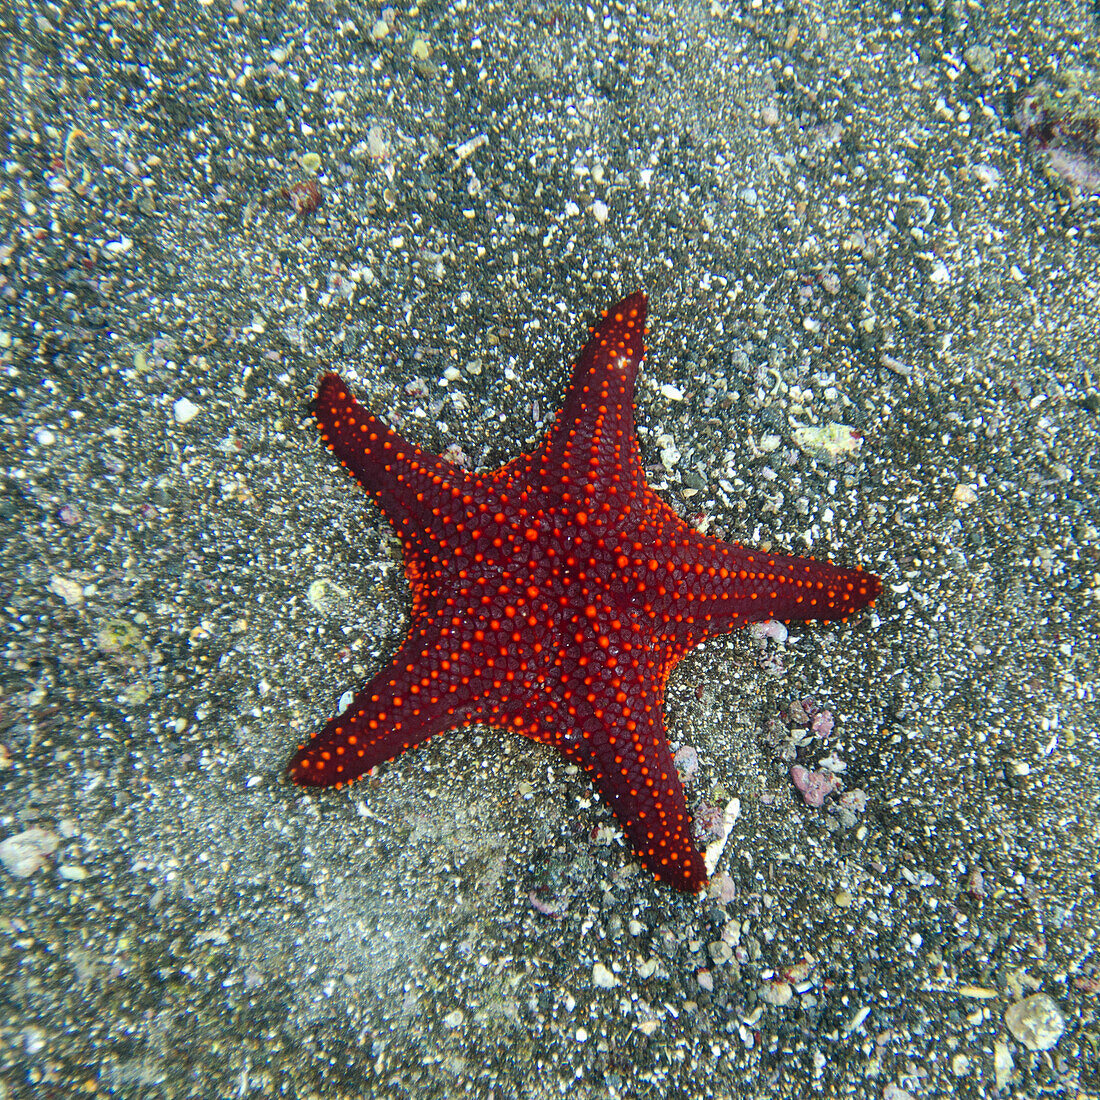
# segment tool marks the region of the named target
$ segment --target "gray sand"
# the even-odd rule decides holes
[[[1012,118],[1021,91],[1096,56],[1098,8],[1068,1],[1009,18],[997,5],[723,4],[667,7],[442,3],[393,9],[215,0],[175,13],[130,0],[83,6],[13,4],[0,11],[3,158],[0,185],[3,693],[0,703],[0,1097],[517,1097],[1088,1096],[1100,1091],[1096,674],[1100,613],[1100,253],[1096,201],[1071,193]],[[335,368],[411,439],[473,466],[495,466],[526,449],[558,407],[585,323],[635,287],[650,292],[651,348],[638,386],[637,419],[650,482],[679,513],[725,538],[864,564],[886,585],[875,611],[827,628],[792,624],[786,640],[743,633],[709,642],[684,659],[668,685],[669,740],[698,753],[688,799],[702,822],[740,804],[708,898],[679,897],[641,871],[588,781],[545,747],[478,728],[441,737],[345,792],[303,793],[282,778],[289,753],[386,660],[406,628],[407,586],[387,524],[319,443],[307,410],[320,372]],[[823,806],[808,805],[790,778],[794,764],[839,784]],[[291,188],[317,175],[323,205],[296,214]]]

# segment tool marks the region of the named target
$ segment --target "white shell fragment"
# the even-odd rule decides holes
[[[184,425],[193,420],[201,411],[199,407],[185,397],[176,400],[173,404],[173,416],[177,424]]]
[[[811,454],[825,454],[832,458],[857,453],[862,445],[862,438],[849,425],[830,421],[830,424],[797,428],[793,433],[793,439],[798,449]]]
[[[60,843],[60,838],[51,831],[38,827],[33,827],[0,842],[0,861],[8,872],[14,876],[24,878],[31,876],[46,862],[46,858],[56,850]]]
[[[1005,1021],[1010,1034],[1030,1050],[1050,1050],[1057,1044],[1065,1029],[1065,1021],[1055,1001],[1047,994],[1037,993],[1013,1004],[1005,1011]]]

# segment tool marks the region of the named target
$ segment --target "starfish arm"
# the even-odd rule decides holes
[[[657,533],[632,543],[628,583],[645,614],[652,618],[661,636],[675,640],[686,648],[709,636],[729,632],[747,624],[773,619],[831,621],[844,619],[873,604],[882,587],[879,577],[856,568],[846,568],[812,558],[770,554],[698,534],[670,511]]]
[[[460,467],[417,447],[364,407],[352,396],[346,383],[337,374],[326,374],[322,380],[314,404],[314,411],[323,441],[362,486],[375,497],[391,522],[398,530],[437,527],[439,503],[449,497],[461,498],[470,475]]]
[[[591,646],[592,659],[563,667],[557,694],[560,704],[551,716],[543,711],[543,731],[558,726],[560,736],[524,732],[557,747],[586,771],[616,817],[636,855],[657,878],[678,890],[693,893],[706,885],[706,867],[692,839],[692,822],[664,726],[664,684],[674,661],[669,647],[650,645],[626,624],[614,624],[607,637],[601,633],[607,622],[599,608],[593,632],[607,644]]]
[[[663,713],[664,682],[667,678],[666,663],[655,659],[631,676],[615,676],[610,669],[587,681],[586,694],[570,693],[570,731],[557,743],[560,750],[583,766],[618,820],[635,854],[656,878],[681,891],[696,893],[707,884],[707,875],[703,858],[692,838],[692,820],[686,805],[683,787],[671,755]]]
[[[481,704],[487,685],[469,672],[470,657],[448,646],[430,641],[439,634],[436,624],[411,632],[389,666],[378,673],[354,699],[348,708],[301,745],[288,766],[288,776],[301,786],[340,786],[350,783],[381,762],[386,761],[419,744],[438,732],[472,723],[481,715]]]
[[[603,315],[572,367],[571,382],[561,411],[541,446],[527,461],[526,468],[535,492],[558,505],[561,515],[568,516],[572,524],[596,533],[615,526],[630,508],[637,487],[632,476],[640,468],[633,416],[633,399],[637,370],[643,357],[647,302],[644,292],[635,292]]]

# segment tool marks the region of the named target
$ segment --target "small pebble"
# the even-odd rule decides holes
[[[819,807],[823,805],[826,797],[838,788],[839,782],[834,774],[821,770],[812,772],[800,765],[794,765],[790,770],[790,776],[795,786],[801,793],[804,801],[808,806]]]
[[[61,840],[54,832],[38,827],[33,827],[23,832],[9,837],[0,843],[0,861],[8,872],[14,876],[22,878],[29,877],[45,864],[47,857],[57,849]]]
[[[766,983],[759,988],[758,993],[761,1000],[768,1004],[781,1007],[789,1003],[794,995],[790,983],[779,981]]]
[[[384,131],[378,126],[372,126],[368,132],[367,141],[368,153],[372,160],[381,161],[388,156],[389,150]]]
[[[833,422],[824,425],[803,427],[795,430],[792,435],[795,445],[805,453],[815,456],[824,456],[834,459],[840,456],[857,453],[862,445],[862,437],[849,426],[841,423]]]
[[[1010,1081],[1015,1068],[1011,1053],[1006,1042],[999,1040],[994,1043],[994,1069],[995,1079],[998,1090],[1004,1089]]]
[[[678,749],[674,755],[674,763],[683,782],[690,782],[698,773],[700,764],[697,750],[692,746],[686,745]]]
[[[994,73],[996,66],[996,56],[991,48],[985,44],[969,47],[964,53],[964,60],[973,73],[981,77],[988,77]]]
[[[452,1029],[459,1027],[464,1023],[464,1012],[460,1009],[455,1009],[443,1018],[443,1023],[447,1028]]]
[[[192,421],[201,411],[199,407],[185,397],[176,400],[173,404],[173,416],[177,424],[184,425]]]
[[[1046,994],[1038,993],[1013,1004],[1005,1011],[1005,1022],[1010,1034],[1030,1050],[1050,1050],[1057,1044],[1065,1029],[1065,1023],[1062,1014],[1054,1000]]]
[[[619,984],[618,978],[605,966],[601,963],[597,962],[593,967],[592,974],[593,982],[597,987],[607,989],[611,988]]]
[[[68,606],[77,607],[82,606],[84,602],[84,589],[80,583],[70,578],[59,575],[55,575],[50,581],[49,590],[61,598]]]
[[[721,965],[729,961],[733,955],[733,951],[731,945],[722,940],[716,940],[708,944],[708,952],[714,964]]]

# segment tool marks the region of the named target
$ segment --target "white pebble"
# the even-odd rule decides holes
[[[30,876],[43,865],[47,857],[56,850],[60,842],[60,838],[48,830],[38,827],[34,827],[23,832],[9,837],[0,843],[0,861],[10,874],[23,878]]]
[[[1049,995],[1038,993],[1009,1006],[1005,1013],[1005,1022],[1011,1034],[1026,1047],[1031,1050],[1050,1050],[1056,1045],[1065,1029],[1064,1017],[1055,1002]]]
[[[780,1007],[789,1003],[793,995],[793,990],[789,983],[777,981],[765,983],[758,991],[760,999],[769,1004]]]
[[[69,606],[78,607],[84,604],[84,588],[78,581],[60,575],[56,575],[51,578],[49,585],[49,590],[61,598]]]
[[[593,965],[592,974],[593,982],[597,987],[607,989],[611,988],[619,984],[618,978],[605,966],[598,962]]]
[[[192,421],[199,413],[201,409],[187,398],[183,397],[176,400],[173,404],[173,415],[177,424],[184,425]]]

